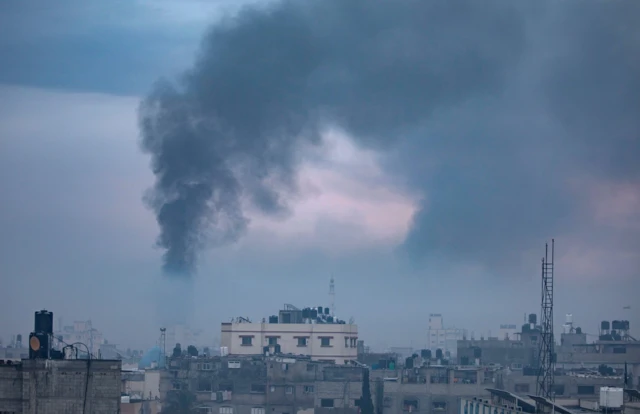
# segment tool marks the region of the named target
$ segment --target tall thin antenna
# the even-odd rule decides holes
[[[331,277],[330,282],[329,292],[331,304],[331,316],[335,316],[335,286],[334,279],[335,278]]]
[[[552,238],[550,257],[549,256],[549,246],[545,243],[545,255],[542,260],[541,319],[541,336],[539,346],[537,386],[536,392],[537,396],[545,398],[554,402],[554,379],[555,357],[554,347],[553,318],[554,252],[554,241]]]
[[[159,344],[162,348],[162,356],[161,358],[163,367],[166,367],[166,328],[162,327],[160,329],[161,334],[160,339],[160,344]],[[159,363],[160,365],[160,360]]]

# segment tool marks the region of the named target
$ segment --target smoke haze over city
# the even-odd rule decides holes
[[[447,324],[487,335],[503,323],[521,324],[525,313],[540,312],[540,261],[546,241],[556,238],[556,314],[559,324],[566,312],[588,333],[595,333],[601,319],[627,319],[640,324],[636,303],[640,288],[640,111],[640,2],[609,2],[401,1],[328,0],[231,2],[219,1],[100,2],[60,1],[56,7],[36,7],[36,0],[0,4],[0,52],[9,59],[0,67],[0,263],[6,297],[1,303],[0,332],[27,333],[33,309],[47,307],[67,319],[90,319],[113,341],[140,347],[155,343],[160,325],[170,320],[187,321],[217,337],[219,323],[239,315],[260,319],[286,302],[306,307],[329,303],[329,279],[336,280],[336,313],[359,324],[361,337],[374,347],[424,346],[428,313],[443,313]]]

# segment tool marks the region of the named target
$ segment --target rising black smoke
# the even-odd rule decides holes
[[[171,274],[188,275],[194,271],[198,252],[205,243],[227,243],[238,239],[249,225],[241,206],[245,200],[269,214],[287,213],[288,198],[296,192],[295,177],[301,143],[320,143],[323,128],[336,124],[363,145],[387,152],[388,170],[410,178],[411,184],[429,195],[405,244],[416,257],[434,251],[482,262],[490,247],[524,249],[547,234],[542,224],[553,210],[551,226],[556,226],[572,214],[571,200],[563,193],[561,184],[548,182],[549,174],[570,174],[585,158],[570,151],[572,144],[587,152],[598,144],[613,154],[626,153],[625,165],[634,165],[628,151],[619,152],[619,144],[640,131],[638,118],[617,115],[640,109],[637,65],[638,27],[631,24],[615,26],[615,17],[632,23],[631,16],[640,17],[638,6],[625,1],[585,5],[581,1],[530,5],[510,0],[306,0],[276,2],[260,8],[250,8],[216,25],[206,34],[194,66],[175,84],[160,82],[139,108],[143,149],[151,154],[156,183],[148,198],[161,228],[158,244],[165,249],[165,269]],[[614,128],[610,143],[584,132]],[[618,97],[606,87],[626,85],[637,93]],[[595,161],[590,167],[607,172],[615,164]],[[638,141],[630,141],[628,149],[638,149]],[[606,46],[619,40],[617,51]],[[604,104],[597,99],[604,94],[610,99]],[[597,59],[607,56],[607,65]]]

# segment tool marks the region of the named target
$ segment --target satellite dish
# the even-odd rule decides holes
[[[34,352],[39,350],[41,346],[39,339],[35,336],[33,336],[32,338],[31,336],[29,343],[30,343],[30,347]]]

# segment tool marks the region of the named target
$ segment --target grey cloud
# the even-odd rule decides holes
[[[638,177],[640,128],[638,60],[638,5],[630,1],[590,4],[577,1],[545,2],[534,8],[513,1],[353,1],[326,0],[302,2],[282,1],[261,9],[248,8],[234,18],[213,26],[206,36],[195,63],[178,85],[158,87],[142,105],[143,148],[151,153],[157,181],[153,191],[156,212],[161,226],[160,245],[167,249],[166,265],[192,272],[205,232],[220,234],[223,240],[236,240],[248,225],[239,205],[245,195],[266,213],[286,213],[288,197],[296,191],[294,182],[300,142],[317,142],[323,127],[336,124],[353,135],[359,144],[385,152],[387,167],[427,196],[403,248],[414,258],[443,258],[485,265],[500,273],[513,272],[521,257],[549,236],[569,234],[590,221],[582,199],[567,186],[570,180],[586,176],[613,179]]]
[[[451,107],[474,96],[499,93],[510,68],[516,64],[526,46],[521,13],[513,2],[495,1],[480,3],[462,0],[443,3],[415,1],[347,2],[333,0],[305,2],[284,1],[263,9],[247,9],[236,17],[213,27],[206,37],[196,63],[175,89],[163,83],[140,106],[144,149],[151,153],[156,182],[152,204],[161,226],[160,245],[167,249],[164,266],[190,274],[204,233],[222,219],[226,226],[219,232],[226,241],[239,237],[247,224],[238,206],[243,190],[265,212],[279,213],[287,210],[287,196],[295,192],[294,177],[299,143],[305,140],[316,142],[324,125],[339,124],[365,145],[386,149],[423,124],[436,109]]]

